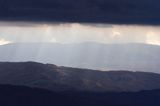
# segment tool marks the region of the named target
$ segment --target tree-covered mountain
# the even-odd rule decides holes
[[[19,62],[20,61],[35,61],[45,63],[49,63],[56,64],[62,66],[76,67],[81,68],[85,68],[101,70],[129,70],[138,71],[153,72],[160,73],[159,68],[160,70],[160,46],[154,45],[130,43],[132,44],[108,44],[85,42],[87,43],[69,44],[47,43],[16,43],[5,45],[1,45],[0,48],[0,60],[3,61]]]
[[[44,64],[32,62],[21,62],[17,63],[1,62],[0,65],[0,84],[22,85],[27,86],[33,87],[44,88],[53,91],[84,91],[105,92],[109,92],[136,91],[146,90],[159,89],[160,87],[160,74],[150,73],[144,72],[140,72],[118,71],[100,71],[96,70],[82,69],[66,67],[58,66],[50,64]]]

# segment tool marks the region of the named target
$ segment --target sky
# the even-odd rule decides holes
[[[99,23],[103,23],[122,24],[137,24],[160,25],[160,13],[159,15],[160,7],[159,8],[160,1],[158,0],[0,0],[0,20],[11,20],[24,21],[22,20],[29,21],[37,21],[58,22],[82,22]]]
[[[31,23],[13,22],[15,23],[7,22],[0,22],[0,45],[11,43],[26,42],[39,42],[60,43],[72,43],[89,42],[110,43],[143,43],[160,45],[160,26],[153,26],[133,25],[126,25],[106,24],[99,24],[75,23],[55,23],[51,24],[43,23]]]

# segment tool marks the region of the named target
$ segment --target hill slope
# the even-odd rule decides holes
[[[160,104],[160,90],[144,91],[132,93],[128,92],[118,93],[105,93],[85,92],[58,92],[60,93],[55,92],[51,92],[43,89],[31,88],[23,86],[22,86],[1,85],[0,86],[0,105],[3,106],[67,106],[65,105],[70,106],[159,106]]]
[[[16,63],[1,62],[0,65],[0,84],[24,85],[26,86],[42,88],[48,89],[54,91],[95,91],[99,92],[110,91],[120,92],[125,91],[135,91],[146,90],[159,89],[160,87],[160,74],[151,73],[139,72],[119,71],[112,71],[106,72],[94,70],[64,67],[60,67],[55,65],[49,64],[44,64],[32,62]]]

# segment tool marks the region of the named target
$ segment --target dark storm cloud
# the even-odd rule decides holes
[[[32,21],[36,22],[34,21],[65,22],[82,22],[101,23],[105,23],[126,24],[160,24],[160,6],[159,8],[160,1],[158,0],[0,0],[0,19],[3,20],[11,20]]]

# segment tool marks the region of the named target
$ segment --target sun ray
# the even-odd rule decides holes
[[[0,45],[3,45],[11,43],[11,41],[6,40],[2,38],[0,40]]]

